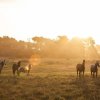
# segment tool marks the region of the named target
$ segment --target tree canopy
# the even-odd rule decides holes
[[[39,56],[46,58],[44,57],[50,58],[48,57],[53,58],[63,58],[70,59],[74,58],[72,59],[81,58],[98,58],[99,56],[98,52],[97,52],[95,44],[95,40],[91,37],[84,39],[82,39],[75,37],[70,40],[69,40],[67,36],[58,36],[57,39],[54,40],[52,39],[42,37],[38,37],[38,36],[32,38],[32,41],[34,42],[17,41],[16,39],[8,37],[9,36],[3,36],[5,37],[0,37],[0,56],[3,57],[12,57],[27,58],[31,57],[31,56],[36,54],[41,55]]]

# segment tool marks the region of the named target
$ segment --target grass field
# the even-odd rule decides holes
[[[16,76],[15,77],[12,75],[12,71],[11,69],[13,62],[13,60],[11,60],[7,61],[7,64],[5,65],[1,75],[0,76],[0,100],[100,100],[100,70],[98,78],[91,78],[90,75],[90,65],[95,62],[94,61],[88,62],[86,62],[86,68],[85,77],[79,78],[77,78],[76,73],[76,69],[75,67],[78,62],[81,62],[77,60],[73,61],[73,60],[60,59],[53,60],[55,59],[43,59],[39,65],[33,66],[32,70],[31,71],[30,76],[28,76],[24,73],[22,73],[20,77]],[[26,65],[27,61],[23,61],[22,66]]]

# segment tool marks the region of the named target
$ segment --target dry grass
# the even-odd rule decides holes
[[[4,69],[0,77],[0,100],[100,100],[100,76],[97,77],[99,78],[91,78],[90,75],[89,69],[90,63],[87,63],[86,66],[86,70],[85,77],[79,78],[76,77],[76,72],[75,68],[76,62],[76,60],[73,64],[72,61],[66,62],[68,61],[62,62],[64,61],[57,61],[52,60],[54,61],[44,61],[39,65],[32,68],[31,74],[30,76],[26,76],[26,74],[21,74],[21,76],[19,77],[13,77],[12,75],[11,68],[12,62],[7,62],[7,64]],[[25,62],[22,64],[25,65]]]

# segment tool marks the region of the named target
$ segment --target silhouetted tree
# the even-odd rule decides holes
[[[85,47],[86,50],[85,51],[85,57],[88,59],[98,59],[99,56],[95,46],[95,40],[91,37],[84,39],[84,42],[83,40]]]

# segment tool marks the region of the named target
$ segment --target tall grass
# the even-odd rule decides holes
[[[93,61],[87,62],[86,63],[86,70],[85,77],[77,78],[76,73],[76,69],[75,69],[77,61],[78,62],[82,62],[78,60],[74,60],[59,59],[61,60],[55,59],[42,59],[40,64],[33,67],[31,71],[30,76],[25,75],[27,74],[22,73],[20,77],[16,76],[13,76],[12,73],[11,67],[14,61],[10,60],[11,61],[7,61],[7,63],[3,70],[1,75],[0,76],[0,100],[100,100],[100,71],[98,78],[91,78],[90,75],[90,66],[92,62]],[[27,64],[27,61],[23,61],[22,63],[22,67],[23,66]]]

